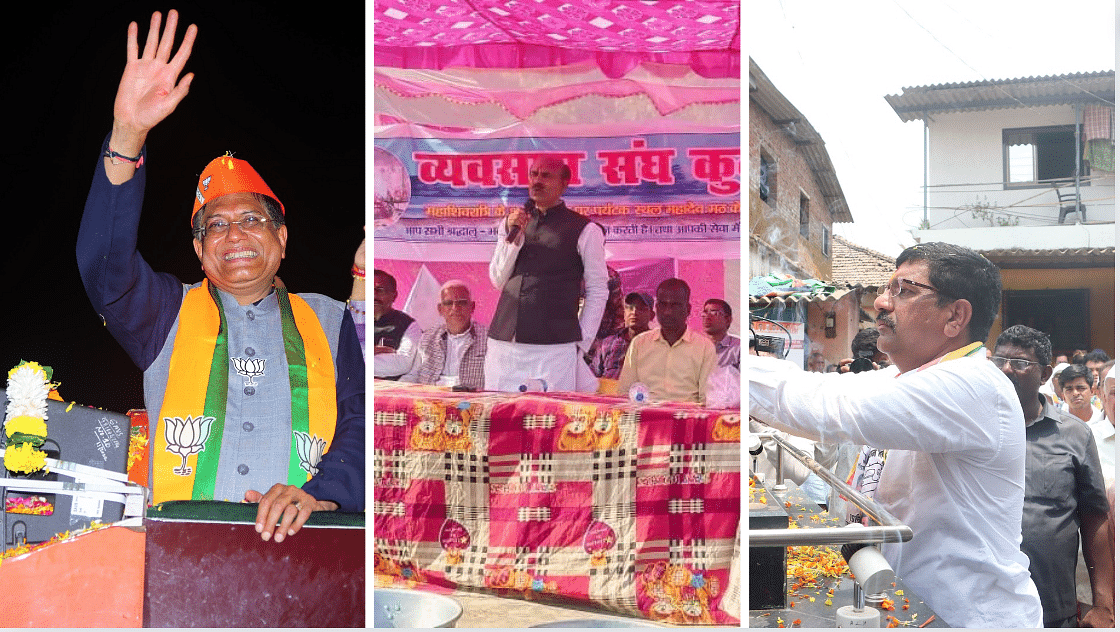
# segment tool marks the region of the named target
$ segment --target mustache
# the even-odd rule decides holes
[[[876,322],[884,325],[894,330],[895,326],[894,321],[889,318],[884,312],[880,312],[876,318]]]

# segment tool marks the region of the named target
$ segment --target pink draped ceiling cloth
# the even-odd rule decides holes
[[[437,96],[461,104],[497,103],[522,121],[541,108],[588,95],[620,98],[645,93],[662,116],[696,103],[738,103],[740,0],[689,0],[667,1],[601,0],[376,0],[374,7],[374,58],[377,68],[421,71],[405,77],[393,72],[375,72],[375,85],[402,97]],[[496,90],[465,82],[433,80],[444,69],[584,69],[597,66],[604,79],[550,87],[546,90],[520,89]],[[378,117],[380,125],[404,122],[390,115]],[[688,81],[687,70],[711,82]],[[641,66],[641,80],[625,77]]]
[[[451,66],[486,68],[522,68],[564,65],[594,59],[608,77],[619,78],[642,61],[688,65],[697,74],[707,77],[739,77],[739,0],[699,0],[657,1],[611,0],[375,0],[374,31],[375,63],[380,66],[421,69],[440,69]]]

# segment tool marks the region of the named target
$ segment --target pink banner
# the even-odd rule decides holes
[[[375,190],[374,239],[401,252],[404,244],[493,245],[498,221],[527,200],[530,168],[535,157],[549,156],[565,162],[572,174],[563,198],[568,207],[598,223],[606,233],[608,248],[655,242],[674,245],[737,244],[740,237],[741,162],[738,133],[663,133],[593,138],[488,138],[482,139],[393,137],[375,139],[374,162]]]

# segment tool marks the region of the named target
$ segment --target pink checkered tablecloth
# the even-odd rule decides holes
[[[739,410],[708,410],[688,405],[638,405],[620,398],[570,394],[455,393],[445,389],[374,380],[374,495],[375,585],[421,585],[450,588],[483,588],[530,599],[546,595],[593,603],[613,611],[676,624],[737,624],[740,616],[737,569],[740,484]]]

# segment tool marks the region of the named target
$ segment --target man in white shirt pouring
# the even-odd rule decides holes
[[[911,542],[883,544],[883,553],[897,575],[952,627],[1042,627],[1042,605],[1029,573],[1027,557],[1020,551],[1025,459],[1025,433],[1022,408],[1012,383],[986,358],[983,345],[999,308],[1002,287],[998,268],[973,250],[945,243],[924,243],[905,249],[896,260],[896,272],[876,303],[879,348],[889,356],[894,368],[853,374],[820,374],[802,371],[792,363],[749,355],[744,363],[750,386],[749,415],[782,430],[827,443],[851,442],[887,451],[873,499],[914,530]]]

